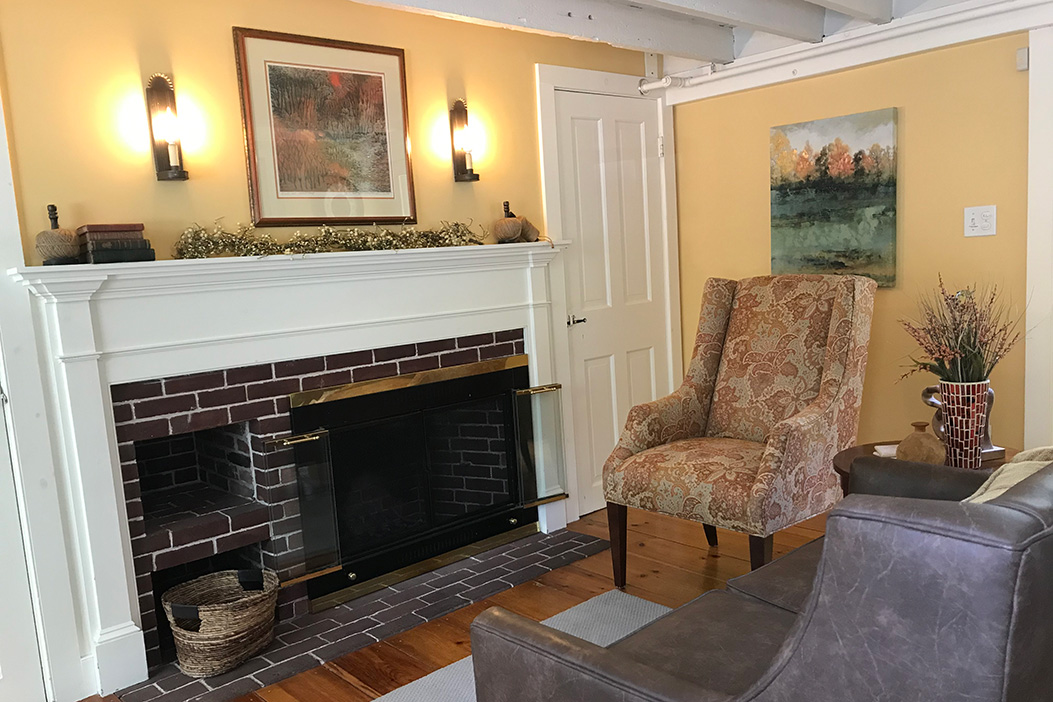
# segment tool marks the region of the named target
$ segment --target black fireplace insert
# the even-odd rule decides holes
[[[287,441],[296,449],[304,544],[308,571],[319,575],[308,581],[309,595],[313,600],[537,521],[538,491],[534,452],[539,426],[528,401],[531,394],[525,355],[293,395],[291,413],[294,436]]]

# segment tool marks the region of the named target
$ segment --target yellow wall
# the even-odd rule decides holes
[[[57,203],[63,226],[75,227],[85,223],[143,221],[160,258],[171,258],[171,247],[181,231],[194,221],[207,225],[220,216],[229,226],[250,220],[243,137],[231,27],[241,26],[405,48],[410,125],[418,221],[426,227],[448,219],[488,224],[501,213],[501,200],[510,200],[516,213],[540,223],[542,215],[533,63],[537,62],[633,74],[643,73],[642,55],[604,45],[477,26],[336,0],[10,0],[0,5],[0,40],[6,72],[6,94],[27,263],[39,263],[32,241],[37,231],[47,227],[46,204]],[[157,71],[173,73],[184,136],[184,160],[191,179],[184,183],[156,182],[142,98],[145,78]],[[468,98],[472,120],[485,128],[489,148],[475,159],[480,183],[454,184],[450,161],[448,104],[462,95]],[[275,230],[275,235],[285,239],[294,229]]]
[[[1028,74],[1015,71],[1014,52],[1027,44],[1027,35],[1015,35],[939,50],[838,73],[683,105],[675,109],[676,126],[683,323],[686,358],[694,334],[703,282],[710,276],[737,278],[770,273],[769,129],[774,126],[898,106],[898,280],[895,288],[878,290],[859,435],[866,442],[902,438],[911,430],[910,421],[930,420],[932,412],[920,402],[919,393],[933,378],[919,375],[897,382],[915,346],[896,320],[914,314],[916,296],[934,287],[941,271],[950,286],[992,282],[1005,288],[1021,312],[1026,301],[1025,268]],[[992,374],[998,400],[992,422],[996,444],[1022,446],[1024,349],[1021,343]],[[997,237],[964,239],[963,207],[988,204],[998,205]]]

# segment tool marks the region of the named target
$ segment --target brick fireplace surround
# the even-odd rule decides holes
[[[264,442],[291,432],[288,397],[291,393],[469,363],[524,353],[523,330],[517,329],[469,336],[128,383],[112,386],[113,412],[129,523],[139,605],[150,666],[161,663],[157,626],[159,603],[155,601],[153,573],[248,547],[260,549],[243,560],[275,570],[284,581],[304,574],[298,498],[292,449],[265,452]],[[282,589],[278,617],[285,621],[308,612],[304,584]],[[200,464],[211,451],[236,475],[226,477]]]
[[[33,310],[33,343],[23,351],[42,359],[46,388],[39,403],[13,407],[12,421],[32,430],[40,445],[25,445],[34,473],[26,499],[26,521],[47,678],[54,698],[68,702],[138,686],[149,678],[146,651],[158,621],[146,580],[179,572],[178,560],[270,536],[212,557],[217,566],[223,558],[263,559],[265,552],[279,568],[296,568],[278,559],[298,546],[285,467],[253,463],[252,419],[261,435],[280,432],[279,398],[334,373],[343,381],[372,377],[467,351],[510,342],[493,340],[461,350],[456,340],[510,329],[521,330],[532,385],[566,381],[570,376],[561,248],[537,244],[114,264],[18,268],[7,274],[25,286]],[[185,506],[162,486],[193,479],[213,514],[188,529],[174,528]],[[554,538],[577,510],[574,499],[539,506],[540,538]],[[188,469],[190,445],[164,436],[199,427],[213,427],[193,436],[198,470]],[[452,338],[456,348],[423,352],[417,342]],[[257,365],[271,378],[237,380],[238,373]],[[573,456],[573,429],[567,424],[565,456]],[[575,473],[568,472],[566,492],[576,495]],[[564,397],[563,417],[569,422],[571,413]],[[240,414],[255,402],[259,413]],[[296,371],[288,362],[309,364]]]

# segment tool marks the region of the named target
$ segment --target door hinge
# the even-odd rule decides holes
[[[665,147],[664,136],[659,136],[658,141],[659,157],[664,159],[665,153]]]

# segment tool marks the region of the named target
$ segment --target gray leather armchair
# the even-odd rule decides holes
[[[853,492],[829,515],[826,536],[730,583],[727,591],[709,592],[605,649],[494,607],[479,616],[471,627],[478,702],[662,701],[855,702],[1033,702],[1053,699],[1053,463],[986,505],[958,503],[983,482],[983,475],[928,465],[867,458],[852,465]]]

